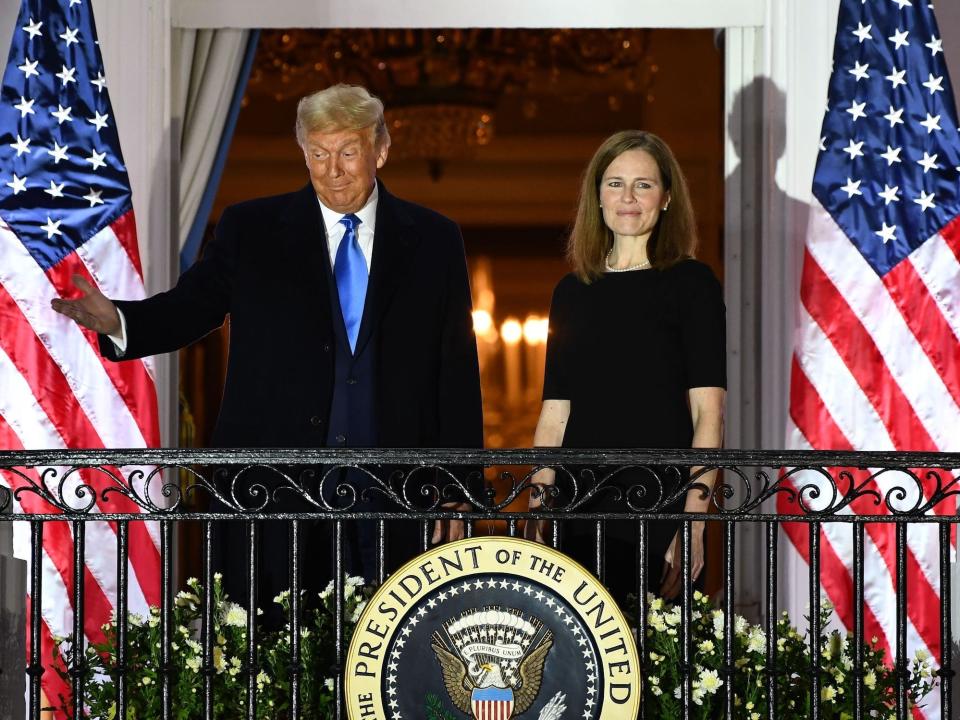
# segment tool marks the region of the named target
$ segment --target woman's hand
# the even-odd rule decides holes
[[[444,520],[435,520],[431,541],[432,546],[447,542],[451,542],[463,539],[465,536],[465,524],[463,520],[456,519]],[[453,510],[463,512],[471,512],[472,506],[468,503],[450,502],[442,505],[440,509],[447,510]]]
[[[543,403],[534,436],[534,447],[561,447],[570,412],[570,400],[547,399]],[[540,510],[544,505],[543,501],[546,493],[551,490],[555,482],[555,471],[550,468],[542,468],[532,478],[528,505],[528,509],[532,511]],[[545,544],[545,537],[551,521],[527,519],[524,529],[524,537],[529,540]]]
[[[675,534],[666,554],[659,595],[666,600],[674,600],[681,592],[683,587],[682,568],[683,556],[682,558],[681,528]],[[695,581],[704,568],[704,539],[705,521],[691,521],[691,582]]]
[[[556,474],[550,469],[544,469],[535,474],[530,492],[528,506],[529,511],[538,511],[544,507],[544,498],[553,486]],[[542,544],[546,544],[546,535],[552,523],[548,520],[539,520],[530,518],[526,522],[524,529],[524,538]]]

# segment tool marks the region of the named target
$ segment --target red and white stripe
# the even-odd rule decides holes
[[[505,700],[472,700],[472,707],[476,720],[510,720],[513,708],[513,702]]]
[[[826,210],[814,200],[803,267],[800,318],[791,373],[790,417],[786,444],[793,449],[955,451],[960,450],[960,225],[955,220],[880,279]],[[937,659],[941,650],[939,616],[940,591],[938,526],[931,524],[910,525],[907,543],[907,635],[910,658],[921,648]],[[895,527],[891,524],[866,525],[865,550],[865,633],[868,640],[876,636],[892,661],[896,640],[896,594],[896,560]],[[821,589],[835,605],[838,619],[848,628],[853,628],[852,527],[824,522],[822,528]],[[808,526],[798,523],[784,524],[786,565],[800,572],[785,600],[792,617],[801,617],[808,604],[805,575],[809,549]],[[905,475],[882,474],[870,483],[883,497],[890,488],[902,485],[912,493],[902,504],[912,508],[921,494],[928,499],[934,485],[924,478],[920,485]],[[887,511],[868,498],[854,503],[844,512],[869,515]],[[939,718],[939,697],[935,690],[915,717]],[[792,478],[794,486],[825,484],[822,476],[807,472]],[[934,508],[936,514],[955,514],[956,504],[953,499]],[[781,496],[777,504],[782,512],[797,512],[797,506]],[[848,468],[859,485],[871,472]]]
[[[152,365],[146,361],[112,363],[99,357],[96,335],[82,329],[50,308],[52,298],[76,295],[71,276],[81,275],[111,298],[138,299],[145,296],[133,211],[128,212],[46,272],[33,259],[13,231],[0,219],[0,397],[0,448],[9,450],[158,447],[159,441],[157,398]],[[73,619],[73,530],[70,522],[50,522],[44,526],[42,557],[42,598],[28,598],[28,603],[40,602],[43,620],[41,653],[45,663],[53,661],[53,636],[71,636]],[[84,576],[85,630],[87,641],[103,640],[102,630],[117,602],[117,546],[115,522],[87,522]],[[145,614],[149,605],[159,603],[159,541],[154,522],[130,523],[128,604],[131,613]],[[72,498],[72,489],[83,482],[101,492],[113,483],[103,472],[85,471],[70,476],[63,498]],[[137,505],[117,492],[96,505],[95,512],[138,512]],[[57,511],[34,494],[23,493],[13,511],[25,513],[48,513]],[[52,703],[70,691],[49,666],[42,679],[43,690]],[[27,523],[14,523],[14,553],[30,562],[30,535]],[[9,471],[0,473],[0,482],[12,489],[30,486],[27,479]],[[25,471],[26,477],[39,484],[43,469]],[[109,468],[119,476],[127,477],[132,468]]]

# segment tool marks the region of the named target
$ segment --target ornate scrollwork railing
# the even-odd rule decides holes
[[[868,514],[891,519],[928,521],[956,515],[960,454],[706,451],[700,450],[593,450],[549,449],[489,451],[471,450],[293,450],[169,450],[0,452],[0,512],[8,512],[28,496],[43,502],[30,504],[32,511],[81,517],[92,513],[118,515],[143,512],[161,517],[191,513],[202,496],[216,512],[252,516],[279,511],[334,516],[401,513],[452,514],[451,501],[467,501],[480,516],[501,517],[530,497],[543,501],[537,514],[566,516],[594,512],[600,500],[606,517],[681,513],[683,499],[691,489],[703,493],[717,520],[774,513],[773,501],[779,499],[779,519],[818,520]]]

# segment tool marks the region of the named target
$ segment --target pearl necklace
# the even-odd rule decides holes
[[[625,272],[643,269],[650,266],[650,261],[647,260],[640,263],[622,268],[613,268],[610,263],[610,258],[612,254],[612,247],[608,252],[605,259],[605,268],[607,272]]]

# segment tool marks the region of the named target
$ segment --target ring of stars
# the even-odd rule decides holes
[[[452,597],[482,591],[486,594],[489,589],[505,590],[533,598],[549,609],[559,622],[569,628],[581,653],[586,671],[585,706],[581,716],[586,720],[594,718],[599,709],[597,697],[600,691],[599,670],[595,648],[576,617],[565,609],[563,603],[558,602],[534,584],[516,579],[511,580],[507,578],[482,580],[478,578],[473,581],[467,580],[455,583],[436,594],[407,617],[388,655],[389,660],[386,664],[385,691],[386,708],[389,713],[390,720],[404,720],[398,699],[398,675],[403,649],[416,626],[423,621],[429,611],[439,606]],[[509,679],[520,662],[512,660],[506,674]],[[501,630],[492,640],[510,642]],[[471,640],[484,640],[480,630]]]

